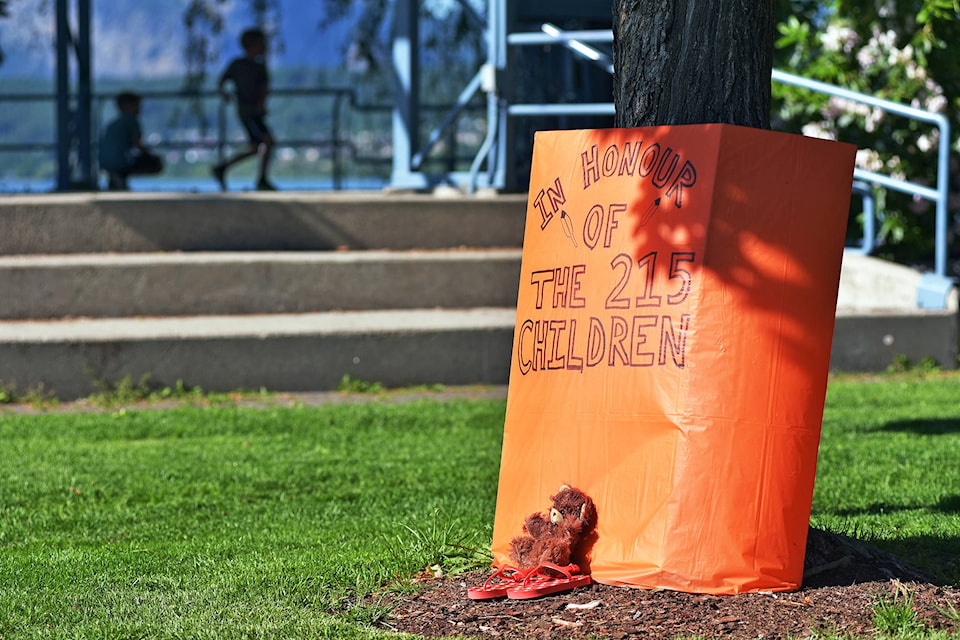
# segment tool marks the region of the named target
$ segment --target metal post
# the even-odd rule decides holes
[[[78,99],[75,122],[77,137],[80,175],[79,182],[85,188],[95,189],[97,182],[93,166],[91,124],[92,102],[91,35],[91,0],[78,0],[78,33],[76,51],[78,75]]]
[[[332,166],[333,190],[342,190],[341,144],[340,133],[341,113],[345,93],[337,93],[334,98],[333,116],[331,125],[332,155],[333,168]]]
[[[57,138],[57,190],[67,190],[71,184],[69,156],[70,152],[70,76],[68,50],[70,35],[68,17],[68,0],[56,0],[56,84],[57,114],[56,124]]]
[[[871,186],[864,182],[855,179],[852,184],[852,190],[854,194],[860,194],[862,201],[862,209],[863,221],[862,225],[863,233],[861,246],[854,249],[855,252],[864,255],[870,255],[875,247],[876,234],[875,223],[875,217],[876,213],[875,200]]]
[[[500,93],[498,108],[500,124],[498,146],[498,163],[502,166],[505,189],[512,191],[522,191],[528,187],[514,157],[516,142],[518,138],[518,125],[516,119],[510,117],[510,106],[517,98],[517,82],[514,76],[518,67],[518,52],[516,47],[510,47],[510,35],[518,29],[519,0],[496,0],[499,7],[497,34],[497,47]]]
[[[512,80],[507,76],[509,71],[507,41],[507,0],[492,0],[490,22],[493,30],[490,43],[498,88],[488,106],[488,113],[499,121],[496,131],[497,139],[495,147],[492,151],[488,161],[495,168],[490,174],[490,183],[500,190],[514,185],[508,185],[508,155],[512,141],[508,133],[507,101],[503,93],[503,86],[511,86]]]
[[[951,130],[949,121],[944,115],[938,122],[940,136],[938,151],[938,161],[935,242],[935,273],[942,278],[947,278],[948,238],[947,240],[949,190]]]
[[[56,0],[55,14],[56,28],[57,172],[57,189],[62,191],[78,188],[95,188],[96,182],[93,166],[92,149],[92,88],[90,27],[91,23],[91,0],[77,0],[77,37],[73,35],[70,23],[71,0]],[[71,51],[77,68],[77,93],[75,106],[72,92]],[[75,164],[79,168],[80,176],[74,176]]]
[[[392,121],[393,143],[393,167],[391,185],[397,188],[403,188],[424,186],[414,179],[411,168],[413,150],[419,143],[419,56],[418,52],[419,32],[419,0],[397,0],[395,8],[395,31],[392,44],[392,56],[395,75],[395,97]]]

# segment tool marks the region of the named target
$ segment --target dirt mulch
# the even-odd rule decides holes
[[[466,588],[483,583],[489,571],[437,577],[427,570],[413,579],[420,588],[413,594],[384,593],[371,595],[371,600],[393,608],[382,627],[429,637],[566,639],[707,637],[736,640],[808,637],[819,630],[847,637],[867,637],[874,633],[873,615],[878,598],[901,602],[910,597],[919,620],[929,628],[960,634],[960,620],[953,614],[960,609],[960,589],[937,585],[932,579],[897,558],[851,538],[811,528],[807,550],[803,589],[793,593],[728,595],[717,596],[615,587],[596,583],[570,592],[527,601],[508,600],[472,601],[466,597]]]

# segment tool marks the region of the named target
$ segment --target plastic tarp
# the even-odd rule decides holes
[[[493,541],[494,564],[506,564],[509,543],[528,514],[539,510],[563,482],[578,487],[594,498],[598,512],[597,540],[579,562],[601,583],[706,593],[796,590],[801,584],[855,155],[854,145],[744,127],[712,124],[624,129],[539,132],[535,137]]]

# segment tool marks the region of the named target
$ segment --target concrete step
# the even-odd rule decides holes
[[[107,384],[116,384],[126,378],[137,384],[145,375],[154,387],[174,386],[178,380],[212,391],[265,388],[275,391],[318,391],[335,389],[344,375],[393,387],[423,384],[507,384],[509,375],[516,310],[512,308],[410,309],[387,311],[337,311],[321,313],[53,320],[41,321],[0,321],[0,389],[48,393],[65,400],[86,396]],[[869,314],[837,314],[830,369],[846,371],[881,371],[902,353],[916,362],[929,355],[945,366],[956,358],[957,313],[947,311],[916,314],[877,312]]]
[[[394,386],[421,384],[506,384],[510,364],[526,197],[502,196],[489,200],[389,194],[65,194],[0,199],[0,386],[22,390],[43,390],[66,400],[91,393],[100,381],[140,380],[146,374],[157,387],[183,383],[218,391],[263,387],[278,391],[333,390],[344,375]],[[918,309],[915,292],[923,287],[922,275],[905,267],[848,253],[844,259],[830,367],[846,371],[882,371],[900,354],[915,362],[929,356],[948,369],[957,366],[957,294],[951,290],[946,311]]]
[[[89,394],[102,382],[111,384],[148,375],[155,386],[173,385],[179,380],[211,390],[264,387],[273,390],[333,390],[344,375],[388,385],[507,383],[526,204],[526,196],[498,196],[492,199],[375,193],[107,194],[80,193],[2,198],[0,209],[0,385],[20,390],[42,390],[65,400]]]
[[[429,195],[391,194],[376,192],[341,193],[265,192],[219,194],[159,193],[84,193],[2,197],[0,203],[0,255],[126,252],[199,251],[318,251],[339,249],[431,249],[461,247],[522,247],[526,195],[500,195],[494,198],[464,197],[446,198]]]
[[[521,249],[460,249],[424,251],[248,252],[27,255],[0,257],[0,319],[48,319],[72,317],[110,317],[293,313],[345,310],[424,308],[512,307],[516,305],[521,257]]]
[[[127,377],[135,384],[148,375],[151,386],[174,386],[178,380],[213,391],[266,388],[275,391],[310,391],[335,389],[344,375],[393,387],[423,384],[507,384],[516,310],[509,308],[479,308],[466,310],[414,309],[405,310],[127,319],[85,319],[50,321],[0,321],[0,385],[9,390],[48,393],[66,401],[91,394],[102,380],[114,384]]]
[[[834,371],[857,372],[873,372],[884,371],[899,358],[904,357],[915,365],[930,357],[939,366],[945,369],[956,369],[958,365],[958,338],[960,326],[956,309],[940,311],[880,309],[855,310],[843,309],[837,311],[831,354],[830,368]]]

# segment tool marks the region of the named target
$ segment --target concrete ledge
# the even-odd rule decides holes
[[[21,391],[39,389],[65,400],[86,396],[96,390],[96,381],[118,382],[128,375],[135,384],[146,374],[156,386],[174,385],[178,381],[216,391],[265,388],[276,391],[313,391],[334,389],[345,374],[357,379],[380,382],[390,387],[424,384],[507,384],[515,316],[514,309],[478,309],[461,311],[424,310],[260,316],[0,323],[0,378],[4,385]]]
[[[0,384],[22,391],[41,389],[65,400],[90,395],[100,380],[115,384],[128,376],[136,383],[146,374],[156,386],[170,386],[178,380],[213,391],[266,388],[276,391],[319,391],[335,389],[343,375],[396,387],[423,384],[507,384],[509,374],[515,318],[514,308],[461,310],[416,310],[159,318],[0,322]],[[929,313],[917,315],[838,316],[831,356],[831,369],[845,371],[882,371],[901,354],[916,363],[929,356],[946,368],[956,368],[957,316],[951,313]]]
[[[883,371],[901,355],[916,363],[932,357],[940,367],[957,369],[958,325],[958,295],[955,286],[944,295],[946,309],[940,312],[918,308],[918,293],[925,275],[915,269],[848,251],[843,256],[830,369],[841,371]]]
[[[852,372],[884,371],[899,356],[905,356],[915,364],[930,356],[940,366],[947,369],[957,369],[958,317],[955,311],[940,312],[886,313],[876,312],[872,313],[840,314],[836,318],[830,365],[832,370]]]
[[[352,310],[422,308],[512,307],[516,305],[521,257],[520,249],[473,250],[324,252],[172,253],[0,257],[0,319],[155,316],[318,312],[341,309]]]
[[[444,198],[434,196],[372,193],[339,193],[282,192],[221,194],[93,193],[0,197],[0,255],[118,252],[195,251],[317,251],[337,249],[431,249],[463,246],[482,247],[521,247],[526,205],[526,195],[499,195],[495,198],[460,197]]]

